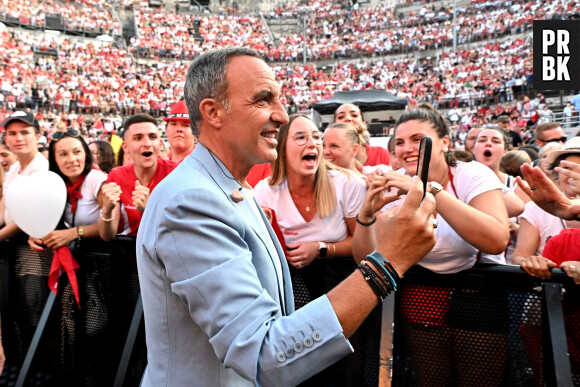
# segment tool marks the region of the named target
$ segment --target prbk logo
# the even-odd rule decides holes
[[[580,21],[546,20],[533,20],[533,60],[534,69],[533,84],[535,90],[573,90],[580,89]]]

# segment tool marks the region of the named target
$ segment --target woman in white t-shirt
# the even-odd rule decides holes
[[[285,244],[286,257],[289,263],[295,303],[297,309],[314,299],[321,296],[357,268],[352,259],[352,237],[355,227],[355,219],[366,193],[366,186],[360,175],[345,169],[334,166],[323,158],[323,136],[311,120],[303,115],[291,115],[288,123],[280,128],[277,147],[278,157],[272,165],[272,176],[257,183],[255,190],[255,197],[260,205],[274,210]],[[341,379],[348,372],[362,376],[362,365],[366,363],[364,353],[372,353],[373,360],[378,361],[378,347],[361,348],[365,340],[352,338],[358,361],[348,356],[329,369],[307,381],[305,385],[320,385],[320,379],[327,380],[330,376]],[[379,338],[368,342],[379,343]]]
[[[69,354],[60,358],[63,367],[75,367],[71,360],[81,356],[79,343],[90,350],[83,361],[89,370],[84,376],[98,385],[105,385],[110,382],[110,373],[101,371],[111,366],[107,352],[111,350],[103,339],[111,334],[109,317],[111,312],[111,253],[109,244],[100,239],[98,230],[101,196],[101,186],[106,180],[106,173],[93,168],[93,159],[88,146],[77,130],[70,129],[65,132],[54,132],[49,148],[49,169],[57,174],[64,180],[67,190],[67,203],[61,220],[56,230],[41,238],[29,238],[29,246],[36,251],[49,250],[54,251],[51,272],[60,270],[68,273],[67,264],[78,265],[75,276],[61,282],[58,291],[57,305],[61,310],[61,343],[63,353]],[[49,285],[53,290],[58,284],[53,275],[49,275]],[[78,290],[72,285],[76,280],[78,285]]]
[[[259,182],[255,188],[255,196],[260,205],[274,210],[286,244],[288,263],[299,270],[309,265],[317,258],[327,259],[352,256],[351,244],[355,226],[355,218],[362,203],[366,190],[363,180],[347,170],[334,166],[324,159],[322,150],[323,136],[310,119],[300,115],[292,115],[288,124],[281,127],[279,135],[278,156],[272,167],[272,176]]]
[[[543,250],[549,238],[560,233],[564,228],[580,228],[580,221],[566,221],[542,210],[538,205],[531,201],[526,204],[524,212],[521,216],[518,242],[513,254],[512,263],[523,267],[525,271],[532,275],[542,278],[549,278],[549,264],[550,260],[542,256]],[[549,152],[546,159],[561,191],[568,197],[572,199],[577,199],[575,187],[571,186],[567,177],[561,173],[556,173],[552,170],[559,165],[562,160],[567,160],[576,162],[580,161],[580,152],[577,147],[580,142],[577,137],[567,142],[561,150]]]
[[[502,186],[497,177],[490,169],[478,162],[458,162],[449,150],[449,130],[446,120],[430,106],[424,105],[402,113],[395,127],[395,153],[403,169],[396,172],[378,172],[368,178],[369,190],[357,219],[367,227],[357,226],[353,242],[353,254],[358,263],[375,247],[374,225],[375,210],[394,211],[402,199],[383,194],[384,190],[408,192],[412,176],[416,174],[421,138],[431,136],[433,143],[429,171],[427,189],[435,198],[437,227],[435,231],[437,242],[433,249],[418,264],[438,274],[452,274],[471,268],[477,262],[478,250],[495,255],[505,251],[509,236],[507,211],[502,198]],[[414,359],[419,360],[414,364],[419,385],[496,385],[502,380],[501,372],[491,374],[478,359],[467,355],[473,340],[485,341],[487,354],[500,369],[505,365],[508,322],[507,303],[497,303],[498,298],[478,289],[451,293],[448,287],[406,285],[400,292],[401,309],[408,346]],[[464,311],[469,304],[477,304],[489,314],[486,319],[475,319]],[[436,356],[432,356],[433,348],[446,348]],[[491,363],[486,361],[485,367]]]
[[[91,153],[86,143],[77,130],[69,129],[67,132],[54,132],[49,148],[49,170],[54,172],[64,179],[67,189],[67,203],[63,216],[61,227],[42,238],[29,238],[29,244],[33,250],[42,251],[43,245],[52,250],[69,245],[72,241],[88,238],[99,238],[98,225],[100,206],[100,187],[106,180],[106,173],[93,168],[93,161]]]
[[[507,174],[500,170],[500,166],[502,158],[508,150],[507,135],[504,130],[498,127],[490,127],[484,128],[479,132],[473,147],[473,152],[475,160],[485,165],[492,170],[502,184],[503,198],[510,217],[510,234],[511,240],[515,242],[519,226],[517,218],[524,210],[524,202],[520,197],[526,196],[516,183],[516,178]],[[511,254],[507,258],[505,252],[498,254],[490,254],[482,253],[480,262],[485,263],[490,263],[503,264],[511,262]],[[519,194],[516,194],[516,189]]]

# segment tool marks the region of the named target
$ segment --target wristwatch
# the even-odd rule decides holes
[[[444,189],[443,188],[438,182],[432,181],[430,182],[429,183],[430,189],[430,193],[434,196],[435,196]]]
[[[320,242],[319,240],[318,245],[319,243],[319,249],[318,258],[323,258],[324,260],[327,256],[327,244],[324,242]]]
[[[77,227],[77,236],[79,240],[84,236],[84,231],[82,227],[77,226],[76,229]]]

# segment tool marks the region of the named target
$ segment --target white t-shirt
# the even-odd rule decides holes
[[[360,177],[343,173],[332,169],[329,173],[330,181],[334,184],[337,202],[336,209],[325,218],[320,218],[317,214],[310,222],[306,222],[296,207],[290,195],[287,180],[278,185],[273,187],[268,184],[268,179],[264,179],[257,184],[254,190],[255,198],[261,206],[270,208],[275,211],[279,226],[283,234],[286,243],[321,241],[328,242],[338,242],[348,237],[348,229],[345,218],[355,218],[365,198],[366,190],[365,182]]]
[[[520,217],[527,220],[532,225],[537,228],[539,235],[539,244],[535,255],[541,255],[548,239],[552,236],[557,235],[564,229],[563,221],[557,217],[544,211],[532,201],[531,201],[527,203],[526,202],[524,211]]]
[[[25,169],[21,171],[20,162],[14,163],[10,168],[5,181],[3,185],[3,189],[4,195],[9,191],[9,187],[12,182],[16,181],[19,177],[32,175],[34,173],[44,171],[48,171],[48,160],[41,153],[37,153],[34,158]],[[11,224],[13,222],[12,218],[8,214],[7,208],[5,209],[4,218],[5,225]]]
[[[432,271],[443,274],[454,273],[471,268],[475,263],[478,250],[461,238],[439,213],[436,218],[439,226],[435,229],[436,243],[432,249],[418,264]],[[463,202],[469,204],[472,199],[483,193],[497,189],[501,190],[502,186],[498,178],[489,167],[475,161],[467,163],[459,162],[456,167],[449,167],[453,176],[453,185],[449,181],[445,190]],[[402,203],[404,197],[383,207],[383,212]],[[404,174],[404,168],[398,171]],[[453,190],[453,186],[457,188],[457,193]]]
[[[506,251],[495,255],[484,253],[481,254],[481,257],[479,262],[483,263],[502,264],[506,264],[506,260],[511,262],[511,254],[513,251],[513,244],[508,246],[507,259],[506,258]],[[503,196],[510,192],[514,192],[517,186],[517,183],[515,177],[506,174],[506,180],[505,184],[502,183],[502,190]],[[517,221],[517,216],[509,219],[511,221]]]
[[[84,226],[98,223],[100,207],[97,200],[97,195],[102,184],[107,179],[107,175],[103,171],[92,169],[87,175],[81,187],[82,198],[78,200],[74,223],[73,226],[72,221],[71,204],[67,202],[65,210],[65,226],[71,228],[74,226]]]

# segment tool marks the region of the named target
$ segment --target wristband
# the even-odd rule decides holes
[[[367,227],[372,225],[376,222],[377,218],[376,215],[371,221],[367,223],[360,221],[360,220],[357,213],[356,220],[356,222],[361,225]]]

